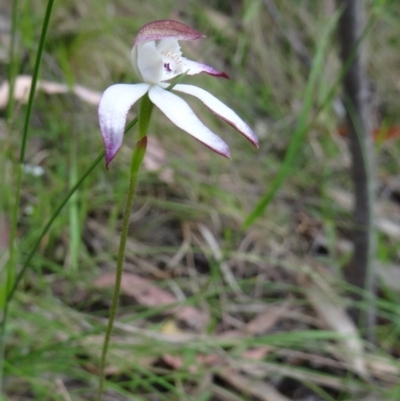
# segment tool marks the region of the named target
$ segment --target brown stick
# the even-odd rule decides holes
[[[368,91],[367,82],[360,52],[359,40],[363,27],[362,14],[363,0],[336,0],[338,7],[344,9],[339,21],[339,39],[341,47],[341,57],[344,65],[352,58],[351,64],[343,80],[343,85],[349,131],[349,142],[352,159],[352,176],[354,184],[354,211],[353,218],[354,224],[353,237],[354,251],[352,259],[344,272],[349,283],[365,291],[365,297],[355,296],[356,301],[363,299],[367,300],[368,309],[365,322],[367,326],[369,340],[373,340],[373,328],[375,324],[373,271],[372,267],[375,250],[373,238],[373,206],[374,198],[373,175],[373,148],[371,132],[371,118],[368,101]],[[350,311],[353,318],[360,324],[361,311],[357,307]]]

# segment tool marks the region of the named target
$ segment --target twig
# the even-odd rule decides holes
[[[373,174],[373,152],[371,130],[369,116],[369,107],[367,98],[368,92],[366,77],[360,54],[360,39],[363,26],[362,15],[363,0],[336,0],[338,7],[343,8],[343,12],[339,21],[339,39],[341,47],[341,57],[344,64],[352,60],[343,81],[344,94],[349,130],[349,141],[352,158],[352,176],[354,184],[354,210],[353,215],[354,227],[352,240],[354,244],[354,250],[353,257],[345,272],[346,278],[349,283],[364,290],[367,308],[366,317],[367,336],[369,340],[373,340],[373,331],[375,324],[374,295],[373,273],[372,266],[375,251],[373,230],[373,209],[374,197]],[[356,322],[360,323],[361,313],[359,309],[352,309],[351,314]],[[361,300],[359,295],[355,295],[356,300]]]

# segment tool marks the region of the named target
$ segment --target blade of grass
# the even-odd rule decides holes
[[[329,22],[320,41],[318,43],[316,54],[313,60],[309,77],[306,87],[303,103],[303,107],[300,114],[298,124],[285,156],[284,161],[276,177],[267,191],[262,197],[251,214],[247,218],[244,223],[244,228],[249,227],[263,213],[265,209],[273,199],[291,170],[294,159],[300,146],[303,142],[308,131],[308,120],[313,104],[313,96],[324,67],[324,58],[330,38],[339,18],[339,14],[337,11]]]
[[[23,168],[27,140],[31,115],[33,107],[34,99],[44,45],[54,0],[49,0],[47,5],[38,47],[29,96],[23,130],[23,134],[20,152],[16,183],[15,199],[12,216],[10,235],[10,254],[8,262],[6,266],[6,276],[7,276],[4,293],[6,295],[14,280],[17,261],[17,258],[15,242],[17,230],[18,216],[20,200],[20,194],[22,182]],[[7,296],[0,300],[7,304]]]
[[[12,286],[15,281],[16,268],[17,264],[17,251],[15,242],[17,233],[18,216],[20,201],[20,196],[22,181],[24,159],[31,115],[33,107],[34,99],[39,73],[46,35],[48,28],[54,0],[48,0],[47,4],[37,51],[35,63],[32,78],[32,82],[29,95],[26,114],[24,124],[22,141],[20,150],[19,163],[17,170],[17,175],[15,197],[12,213],[9,248],[9,259],[6,265],[6,279],[1,292],[4,291],[1,301],[4,302],[4,309],[3,318],[1,323],[0,340],[0,394],[3,394],[2,388],[3,376],[4,346],[6,321],[7,320],[9,300],[6,294]],[[13,11],[16,12],[16,5],[14,5]],[[12,23],[16,23],[16,19]]]
[[[69,266],[72,271],[76,271],[78,264],[78,256],[80,241],[80,226],[79,221],[78,198],[78,191],[76,190],[73,194],[70,199],[69,210],[70,229],[69,248]],[[72,188],[78,180],[77,153],[77,144],[78,138],[74,135],[71,140],[70,147],[70,187]]]

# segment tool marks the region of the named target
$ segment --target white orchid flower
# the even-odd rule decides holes
[[[170,20],[161,20],[149,23],[140,29],[135,39],[131,54],[131,61],[136,74],[142,79],[143,83],[135,84],[115,84],[106,89],[102,96],[99,107],[99,121],[106,152],[106,164],[108,165],[118,151],[122,143],[127,114],[132,105],[147,93],[151,101],[177,126],[191,135],[217,153],[230,159],[230,153],[228,145],[201,122],[186,102],[176,95],[167,90],[167,81],[183,73],[193,75],[204,72],[213,76],[229,78],[226,73],[217,71],[211,67],[182,57],[178,40],[196,40],[205,36],[182,23]],[[248,125],[232,110],[208,92],[198,87],[190,85],[176,84],[172,90],[184,93],[197,97],[213,112],[240,132],[252,143],[258,147],[258,141],[256,136]]]

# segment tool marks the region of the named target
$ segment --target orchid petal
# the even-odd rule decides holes
[[[197,117],[189,106],[184,100],[168,91],[165,90],[158,86],[152,86],[149,91],[149,96],[151,101],[177,126],[191,135],[217,153],[229,158],[230,158],[229,146],[221,139],[207,128]]]
[[[198,87],[190,85],[177,84],[173,87],[173,91],[174,90],[188,94],[194,96],[203,102],[212,112],[232,126],[238,131],[242,134],[254,145],[258,148],[258,140],[256,136],[249,126],[231,109],[215,97],[208,92]]]
[[[143,26],[139,31],[136,37],[134,42],[134,46],[145,42],[159,40],[168,38],[178,40],[194,40],[204,38],[204,35],[184,24],[176,21],[168,20],[160,20],[151,22]]]
[[[186,75],[195,75],[204,72],[210,75],[218,77],[223,77],[227,79],[229,79],[229,78],[228,74],[224,72],[220,72],[209,66],[204,64],[189,60],[185,59],[182,59],[182,68],[183,72],[184,72],[188,71]]]
[[[121,84],[111,85],[103,94],[99,106],[99,118],[100,128],[104,143],[106,152],[105,158],[107,166],[118,151],[122,143],[127,114],[132,105],[146,93],[151,85],[142,83],[137,85]]]
[[[137,66],[140,75],[144,82],[158,84],[156,83],[160,82],[163,76],[163,60],[161,55],[156,47],[155,42],[149,42],[139,45],[136,50],[136,47],[133,48],[131,54],[131,59],[133,66]]]

